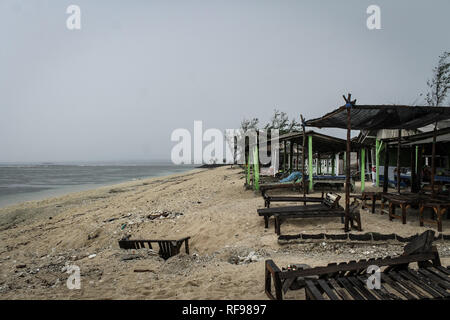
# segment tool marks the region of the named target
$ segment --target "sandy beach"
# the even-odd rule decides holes
[[[329,263],[400,254],[404,245],[398,242],[374,243],[344,243],[325,241],[279,244],[271,220],[268,229],[264,229],[264,220],[256,214],[256,209],[265,206],[261,196],[244,188],[244,174],[241,168],[228,166],[211,169],[197,169],[181,174],[135,181],[39,201],[28,202],[0,209],[0,299],[266,299],[264,292],[264,261],[271,258],[280,266],[295,263],[303,263],[315,266]],[[190,236],[190,255],[181,254],[165,261],[149,249],[125,250],[119,248],[118,240],[129,234],[132,239],[175,239]],[[404,236],[417,234],[435,226],[420,227],[416,213],[410,213],[406,226],[397,220],[390,222],[387,215],[373,214],[361,209],[363,232],[395,233]],[[315,233],[343,233],[343,226],[338,219],[311,219],[285,222],[282,234]],[[65,265],[78,265],[81,275],[81,290],[69,290],[66,285],[67,275]],[[437,241],[437,245],[443,265],[450,265],[450,242]],[[286,299],[302,298],[303,290],[288,292]],[[449,220],[444,220],[443,229],[447,235],[450,227]],[[165,213],[162,217],[153,220],[153,216]]]

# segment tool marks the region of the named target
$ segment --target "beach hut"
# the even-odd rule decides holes
[[[398,153],[397,167],[399,168],[399,152],[401,145],[401,129],[411,130],[426,126],[443,120],[450,119],[450,107],[444,107],[415,106],[397,105],[356,105],[356,100],[351,100],[351,93],[347,97],[343,96],[345,101],[344,105],[325,115],[319,118],[313,119],[306,121],[305,126],[324,128],[341,128],[347,130],[347,152],[350,153],[351,147],[351,141],[350,134],[351,130],[364,130],[397,129],[398,131],[397,143]],[[350,191],[350,160],[347,156],[346,176],[345,223],[345,230],[349,232],[349,213]],[[432,178],[431,185],[432,191],[434,194],[435,155],[436,129],[433,133],[432,170]],[[385,165],[385,177],[388,176],[387,168],[389,166]],[[400,170],[397,169],[398,181],[400,181]],[[387,190],[387,179],[385,179],[384,186]]]

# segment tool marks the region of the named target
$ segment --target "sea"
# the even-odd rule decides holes
[[[185,172],[196,168],[192,165],[177,165],[167,162],[105,162],[103,163],[32,163],[0,164],[0,208],[27,201],[40,200],[65,194],[98,188],[123,182],[167,175]]]

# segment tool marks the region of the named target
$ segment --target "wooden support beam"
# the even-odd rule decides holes
[[[401,143],[401,129],[399,129],[398,131],[398,135],[397,154],[397,192],[400,193],[400,184],[401,180],[400,165],[400,161]]]
[[[389,179],[388,172],[389,174],[389,147],[387,143],[385,145],[385,151],[384,168],[384,172],[383,189],[383,193],[385,193],[388,191]]]
[[[436,167],[435,163],[436,149],[436,135],[437,127],[437,123],[436,121],[435,126],[433,132],[432,154],[432,162],[431,183],[432,195],[434,198],[435,194],[435,189],[434,187],[435,183]]]
[[[303,116],[301,114],[301,121],[303,134],[302,147],[302,177],[303,193],[305,198],[306,196],[306,181],[305,176],[306,178],[305,169],[305,162],[306,142],[305,123]],[[304,203],[305,205],[307,204],[305,203]]]
[[[309,190],[312,191],[313,189],[313,161],[312,142],[312,135],[308,136],[308,158],[309,184]]]
[[[365,188],[365,148],[362,148],[361,151],[361,175],[361,192],[364,192]]]

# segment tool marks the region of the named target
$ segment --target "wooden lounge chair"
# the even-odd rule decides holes
[[[275,220],[275,231],[278,235],[281,233],[280,228],[282,222],[287,219],[310,218],[336,217],[340,217],[343,224],[344,220],[345,211],[339,204],[340,195],[331,193],[327,193],[320,204],[301,206],[289,206],[272,208],[258,209],[257,211],[259,216],[264,216],[265,228],[268,228],[268,222],[270,217],[273,216]],[[357,222],[358,230],[361,230],[361,222],[358,208],[354,205],[350,210],[351,216],[350,218],[353,226],[355,221]]]
[[[432,244],[434,237],[434,231],[428,230],[405,246],[404,252],[402,256],[355,261],[340,264],[332,263],[322,267],[309,268],[294,270],[282,270],[271,260],[266,260],[265,269],[265,292],[270,299],[282,300],[285,293],[292,288],[304,287],[306,299],[311,300],[409,300],[426,299],[450,299],[450,269],[442,267],[437,249]],[[370,265],[385,269],[381,273],[380,289],[369,289],[367,285],[368,274],[367,269]],[[409,267],[413,263],[417,263],[418,269],[414,270]],[[276,291],[272,294],[272,279]],[[297,284],[301,281],[301,285]]]
[[[180,253],[180,249],[183,243],[185,244],[185,250],[186,254],[189,254],[189,241],[190,237],[187,237],[176,240],[133,240],[125,239],[119,240],[119,247],[123,249],[138,249],[145,248],[145,244],[147,244],[148,248],[153,250],[152,243],[158,243],[159,247],[159,254],[163,259],[167,259],[171,257]]]

